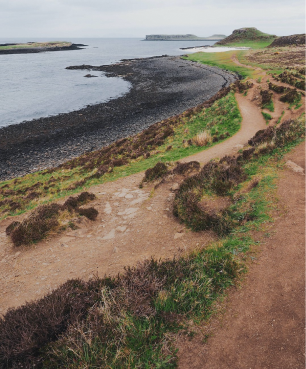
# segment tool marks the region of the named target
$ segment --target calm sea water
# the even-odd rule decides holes
[[[202,45],[214,45],[212,41],[194,41],[168,42],[158,41],[146,42],[139,39],[62,39],[88,45],[82,50],[50,52],[32,54],[0,55],[0,127],[6,126],[24,121],[68,112],[82,108],[88,105],[104,102],[123,95],[129,91],[131,85],[120,78],[108,78],[101,72],[93,72],[100,78],[83,78],[87,71],[65,70],[67,66],[84,64],[95,65],[102,65],[115,63],[123,59],[146,57],[168,54],[169,55],[180,55],[185,53],[179,48]],[[50,41],[55,39],[21,39],[6,39],[0,38],[0,43],[13,43],[35,41]]]

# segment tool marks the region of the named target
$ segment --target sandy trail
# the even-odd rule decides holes
[[[93,187],[89,190],[97,195],[97,199],[90,204],[100,212],[96,222],[85,221],[79,225],[80,229],[52,236],[36,245],[28,247],[13,248],[11,242],[5,234],[5,229],[11,222],[12,218],[0,222],[0,278],[2,282],[0,288],[1,303],[0,310],[2,314],[10,307],[16,307],[28,301],[42,297],[48,292],[71,278],[89,278],[98,273],[101,276],[108,274],[114,275],[121,271],[125,265],[133,265],[142,260],[154,256],[158,258],[166,258],[194,247],[198,244],[204,245],[215,239],[214,233],[206,232],[193,233],[180,224],[173,216],[171,210],[171,204],[174,194],[171,190],[173,183],[181,182],[182,178],[178,177],[169,178],[166,183],[152,193],[152,186],[147,186],[143,189],[139,189],[138,185],[143,177],[143,172],[112,182]],[[253,104],[246,97],[236,94],[237,101],[243,118],[241,128],[237,134],[225,141],[207,150],[184,159],[184,161],[197,160],[204,164],[213,158],[235,153],[259,130],[266,126],[259,109]]]

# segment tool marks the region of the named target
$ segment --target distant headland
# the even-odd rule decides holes
[[[81,44],[74,44],[70,42],[62,42],[54,41],[52,42],[32,42],[16,44],[9,43],[5,44],[0,44],[0,54],[15,54],[32,53],[36,53],[50,51],[78,50],[83,48],[80,46],[88,46]]]
[[[171,35],[157,34],[155,35],[146,35],[146,37],[144,41],[218,41],[222,40],[227,37],[226,36],[226,35],[219,34],[215,34],[211,36],[207,37],[199,37],[195,35],[191,34],[179,35]]]

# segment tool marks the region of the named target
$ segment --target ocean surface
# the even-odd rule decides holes
[[[95,65],[102,65],[115,63],[123,59],[139,58],[163,55],[181,55],[187,52],[179,48],[209,45],[214,45],[214,41],[144,41],[134,38],[128,39],[108,39],[104,38],[82,39],[64,38],[56,41],[66,40],[74,43],[88,45],[82,50],[63,51],[28,54],[18,54],[0,55],[0,128],[6,126],[42,117],[51,116],[80,109],[89,105],[105,102],[123,95],[129,91],[131,85],[119,77],[110,78],[106,77],[103,72],[90,72],[99,78],[87,78],[83,77],[89,72],[79,70],[65,70],[67,66],[84,64]],[[54,41],[54,39],[38,38],[24,39],[20,38],[9,39],[0,38],[0,43],[17,43],[33,41]]]

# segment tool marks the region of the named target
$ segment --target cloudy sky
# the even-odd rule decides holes
[[[215,33],[230,34],[233,29],[254,26],[264,32],[280,35],[286,35],[305,32],[304,0],[161,0],[0,0],[0,38],[21,37],[143,37],[147,34],[165,33],[174,34],[194,33],[199,36],[208,36]]]

